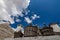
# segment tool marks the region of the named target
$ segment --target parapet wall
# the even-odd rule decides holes
[[[15,38],[8,38],[4,40],[60,40],[60,36],[55,36],[57,35],[53,36],[44,36],[32,37],[27,37],[17,38],[13,39]]]

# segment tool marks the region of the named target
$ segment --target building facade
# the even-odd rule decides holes
[[[31,26],[27,26],[24,31],[24,37],[31,37],[41,35],[41,33],[37,26],[35,26],[29,25]]]
[[[16,38],[23,37],[23,33],[20,31],[18,32],[14,32],[14,38]]]
[[[47,36],[54,35],[53,28],[45,25],[44,23],[44,26],[42,30],[41,29],[42,33],[43,36]]]
[[[50,23],[49,26],[52,27],[55,35],[60,35],[60,27],[58,23]]]
[[[16,38],[23,37],[24,31],[24,30],[21,24],[19,24],[15,30],[14,34],[14,38]]]

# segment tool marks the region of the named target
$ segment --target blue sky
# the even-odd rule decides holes
[[[43,23],[50,24],[48,23],[55,22],[59,22],[60,24],[60,0],[31,0],[29,7],[26,9],[30,10],[30,14],[29,14],[25,16],[29,16],[29,17],[35,13],[36,14],[40,16],[40,18],[33,21],[32,24],[36,25],[34,24],[36,24],[41,27],[43,26]],[[17,26],[17,24],[21,24],[25,26],[29,25],[24,21],[24,18],[20,17],[19,18],[23,21],[19,22],[17,22],[14,24],[10,26],[15,27]],[[32,14],[32,12],[33,12],[33,13]]]

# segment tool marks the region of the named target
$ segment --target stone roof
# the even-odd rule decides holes
[[[14,31],[13,31],[8,23],[2,23],[4,24],[0,24],[0,38],[4,38],[2,39],[7,38],[13,38],[14,36]]]

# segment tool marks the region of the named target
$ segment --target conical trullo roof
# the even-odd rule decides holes
[[[13,31],[8,23],[4,23],[0,24],[0,38],[1,40],[5,38],[13,38],[14,36],[14,31]]]

